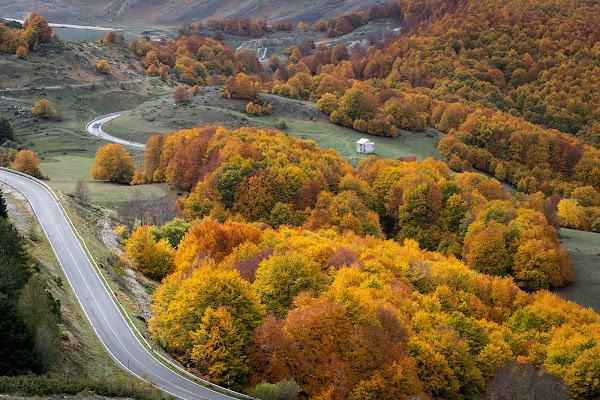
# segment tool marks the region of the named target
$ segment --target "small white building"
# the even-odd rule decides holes
[[[356,152],[369,154],[374,152],[374,143],[368,139],[364,138],[360,138],[356,143]]]

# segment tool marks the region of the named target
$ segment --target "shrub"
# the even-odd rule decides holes
[[[104,60],[100,60],[96,67],[97,71],[101,73],[108,74],[111,72],[111,68],[107,61],[103,59]]]
[[[29,51],[28,50],[25,46],[19,46],[17,49],[15,56],[19,59],[23,59],[27,56]]]
[[[203,88],[198,85],[194,85],[192,89],[192,95],[195,96],[203,93]]]
[[[264,382],[255,386],[250,392],[250,396],[263,400],[278,400],[279,396],[279,392],[277,387],[275,384],[265,383]]]
[[[261,108],[260,104],[256,104],[252,102],[249,102],[246,107],[246,111],[248,114],[255,115],[262,115],[262,106]]]
[[[277,121],[276,128],[282,130],[282,129],[286,129],[287,125],[285,119],[281,118]]]

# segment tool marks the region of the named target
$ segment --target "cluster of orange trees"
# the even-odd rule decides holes
[[[532,193],[539,191],[552,198],[559,208],[562,225],[577,229],[600,231],[600,151],[579,141],[571,135],[543,128],[508,114],[489,110],[476,110],[471,113],[463,113],[465,121],[456,129],[450,130],[450,134],[440,142],[438,149],[442,155],[448,158],[453,169],[460,170],[461,161],[465,161],[477,168],[489,172],[499,179],[511,183],[523,192]],[[458,107],[448,113],[461,113]]]
[[[135,176],[134,183],[151,182],[165,182],[192,192],[188,197],[179,201],[178,205],[187,220],[192,221],[208,216],[224,221],[230,220],[265,223],[275,228],[284,225],[294,226],[309,230],[332,229],[340,233],[351,231],[359,235],[396,239],[400,243],[409,238],[416,240],[422,248],[462,258],[475,270],[499,276],[513,276],[520,288],[537,289],[562,286],[572,280],[571,265],[556,239],[556,206],[540,194],[523,195],[518,199],[512,198],[496,179],[489,180],[482,175],[466,173],[452,175],[444,162],[429,159],[422,163],[371,158],[362,161],[357,170],[331,150],[321,150],[312,142],[301,141],[274,131],[265,131],[249,128],[232,131],[217,127],[181,131],[150,138],[146,147],[144,172]]]
[[[544,7],[526,1],[504,2],[487,0],[465,3],[433,0],[417,4],[409,1],[391,6],[403,19],[406,32],[365,49],[356,45],[351,53],[340,43],[332,47],[291,46],[285,63],[277,67],[271,83],[262,76],[253,80],[260,90],[283,96],[317,101],[317,107],[329,115],[332,122],[375,135],[396,136],[399,130],[422,131],[430,127],[450,134],[438,148],[455,170],[482,169],[528,193],[542,192],[547,196],[557,195],[566,199],[554,198],[555,206],[559,207],[563,226],[600,230],[600,153],[594,147],[600,144],[599,138],[598,55],[598,21],[592,17],[599,10],[596,3],[574,3],[553,1],[552,6]]]
[[[144,66],[150,75],[159,75],[166,79],[167,75],[172,71],[181,82],[193,85],[216,84],[223,84],[226,77],[245,71],[256,73],[264,72],[264,69],[256,57],[244,49],[236,54],[230,47],[210,38],[194,36],[183,36],[174,41],[170,39],[163,47],[143,39],[130,41],[130,48],[137,52],[142,58]]]
[[[249,18],[243,18],[239,19],[235,18],[211,18],[206,26],[213,31],[220,31],[227,34],[244,36],[261,37],[269,30],[271,29],[268,25],[266,20],[263,19],[259,20],[252,20]]]
[[[247,114],[260,115],[271,112],[272,105],[266,102],[259,94],[263,86],[263,81],[257,76],[248,75],[241,73],[236,76],[231,76],[226,80],[224,89],[220,96],[224,98],[231,98],[246,99],[250,100],[246,107]]]
[[[22,25],[21,29],[8,27],[0,22],[0,52],[16,54],[17,57],[22,58],[26,56],[29,51],[35,51],[39,44],[47,43],[51,43],[53,38],[52,30],[45,19],[33,10]]]
[[[600,389],[596,376],[600,346],[600,316],[545,291],[529,294],[519,289],[510,278],[493,277],[475,272],[455,258],[421,250],[414,240],[408,239],[403,243],[325,229],[316,232],[283,227],[277,230],[261,225],[230,221],[222,223],[207,217],[192,225],[174,251],[165,241],[149,240],[153,246],[170,261],[171,271],[154,294],[154,318],[149,322],[152,336],[198,374],[238,390],[245,390],[260,382],[275,382],[294,379],[310,399],[406,399],[426,395],[438,398],[475,399],[498,368],[510,360],[542,367],[566,382],[577,399],[593,399]],[[528,224],[522,217],[516,217],[514,224]],[[139,227],[138,232],[143,236],[148,228]],[[527,384],[536,386],[539,376]]]
[[[103,38],[101,38],[98,42],[115,44],[119,45],[123,45],[123,40],[121,36],[120,38],[116,31],[112,30],[108,30]]]

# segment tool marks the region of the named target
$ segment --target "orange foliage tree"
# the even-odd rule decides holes
[[[13,161],[12,166],[13,169],[27,174],[37,178],[43,178],[43,176],[40,169],[39,160],[36,155],[32,151],[28,150],[20,150],[16,155]]]
[[[189,101],[191,96],[190,97],[189,89],[185,87],[180,87],[175,89],[173,93],[173,97],[176,103],[183,103]]]
[[[109,43],[122,45],[123,41],[114,30],[108,30],[100,41],[105,43]]]
[[[95,157],[92,169],[90,173],[93,179],[100,180],[123,183],[130,183],[135,173],[135,168],[128,153],[122,145],[117,143],[111,143],[99,148]]]

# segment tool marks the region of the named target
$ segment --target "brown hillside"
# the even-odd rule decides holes
[[[178,25],[198,21],[206,21],[212,17],[249,17],[255,19],[265,18],[269,21],[290,19],[295,22],[302,21],[313,23],[320,19],[326,19],[350,12],[364,10],[372,6],[391,2],[391,0],[224,0],[173,0],[169,1],[159,0],[67,0],[50,3],[40,0],[22,0],[18,2],[0,2],[0,16],[24,19],[31,10],[36,10],[50,22],[79,24],[90,23],[109,25],[109,5],[111,9],[114,23],[170,25]]]

